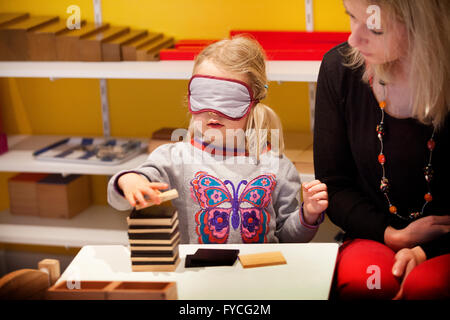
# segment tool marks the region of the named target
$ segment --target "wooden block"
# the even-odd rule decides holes
[[[161,202],[164,202],[178,198],[178,193],[176,189],[173,189],[165,192],[163,192],[158,195],[161,200]],[[143,209],[154,205],[154,203],[150,202],[148,202],[144,205],[137,204],[136,207],[137,210],[141,210]]]
[[[137,51],[138,49],[143,47],[152,42],[154,42],[158,40],[163,38],[163,34],[161,33],[149,33],[144,37],[142,37],[134,40],[125,44],[121,47],[122,56],[123,60],[128,61],[136,61],[137,59]]]
[[[115,286],[114,282],[106,281],[81,281],[78,283],[79,287],[75,286],[72,288],[67,281],[62,281],[48,289],[46,298],[50,300],[107,300],[107,293],[111,287]]]
[[[37,182],[45,178],[48,174],[34,173],[21,173],[14,176],[8,180],[8,184],[10,208],[11,214],[20,215],[39,216],[38,191],[37,188]]]
[[[159,59],[159,52],[161,49],[168,48],[172,47],[174,44],[174,38],[164,36],[163,38],[147,44],[146,45],[141,47],[136,50],[136,60],[139,61],[158,61]]]
[[[132,262],[132,271],[135,272],[174,272],[178,266],[180,262],[180,260],[178,256],[177,259],[174,264],[170,262],[168,263],[160,262],[157,264],[154,263],[152,264],[148,262],[143,262],[135,261],[137,262]]]
[[[59,260],[53,259],[42,259],[38,264],[38,269],[41,271],[48,273],[49,277],[50,285],[52,285],[59,279],[60,275],[60,265]]]
[[[56,37],[56,42],[57,60],[66,61],[81,61],[80,44],[80,39],[82,39],[101,32],[108,28],[110,24],[97,25],[93,23],[88,23],[84,25],[79,29],[67,30]]]
[[[60,20],[47,25],[46,25],[31,31],[27,34],[28,38],[29,60],[36,61],[53,61],[57,60],[56,37],[64,32],[68,31],[65,20]],[[83,26],[86,24],[86,20],[82,20],[79,25]]]
[[[41,271],[30,269],[22,269],[20,270],[14,271],[4,276],[0,280],[0,300],[13,300],[36,299],[42,299],[45,297],[45,293],[49,286],[49,278],[47,273]]]
[[[278,252],[271,252],[252,254],[243,255],[239,255],[239,259],[241,263],[244,268],[248,268],[268,266],[275,265],[285,264],[287,263],[284,257],[281,252],[277,251]]]
[[[70,175],[66,177],[60,176],[62,175],[52,174],[43,179],[38,182],[38,192],[39,214],[41,217],[56,218],[70,218],[81,212],[83,210],[90,206],[91,202],[91,197],[89,181],[88,177],[84,175]]]
[[[114,39],[129,32],[129,27],[117,26],[112,26],[100,32],[80,39],[79,45],[80,47],[80,55],[82,61],[102,61],[102,43],[106,41]]]
[[[178,299],[176,282],[120,282],[107,293],[107,299],[110,300],[174,300]]]
[[[139,40],[147,35],[147,30],[130,30],[129,32],[121,35],[113,39],[109,39],[102,42],[102,61],[119,61],[123,60],[122,56],[121,47],[129,43]]]
[[[29,14],[27,13],[0,13],[0,27],[5,26],[9,24],[11,24],[27,18],[29,17]]]
[[[129,239],[129,242],[131,246],[160,246],[164,245],[171,246],[175,245],[175,243],[179,242],[180,237],[178,232],[178,234],[177,235],[170,239]]]
[[[178,220],[176,220],[173,226],[164,227],[156,226],[136,226],[129,226],[128,233],[131,234],[139,234],[154,233],[156,234],[161,233],[170,234],[177,230],[179,224]]]
[[[33,16],[31,17],[7,24],[0,28],[0,60],[20,60],[22,61],[29,60],[28,45],[27,33],[35,29],[58,20],[59,18],[55,16]]]

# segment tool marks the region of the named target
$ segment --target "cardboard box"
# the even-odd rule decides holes
[[[89,207],[91,203],[91,198],[90,185],[88,176],[82,175],[71,175],[64,177],[58,174],[52,174],[39,181],[37,186],[38,194],[39,214],[41,217],[56,218],[70,218],[74,216]]]
[[[10,203],[10,210],[11,214],[20,215],[39,216],[38,195],[37,186],[37,182],[41,180],[47,176],[47,174],[37,173],[21,173],[16,175],[8,180],[9,197]]]

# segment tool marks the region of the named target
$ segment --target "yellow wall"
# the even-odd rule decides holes
[[[104,22],[161,32],[179,39],[194,38],[225,38],[230,29],[305,30],[304,0],[195,0],[191,1],[181,0],[102,0],[102,13]],[[59,79],[52,81],[48,79],[0,79],[0,110],[2,114],[4,128],[7,133],[87,135],[102,135],[99,89],[99,80],[81,79]],[[187,80],[108,80],[111,132],[115,136],[148,136],[161,126],[186,126],[188,120],[184,102]],[[265,102],[279,114],[286,130],[309,131],[309,108],[306,84],[293,82],[282,83],[272,82]],[[34,15],[56,15],[62,18],[68,17],[67,6],[75,4],[80,6],[82,18],[93,22],[93,0],[1,0],[0,12],[28,12]],[[330,31],[349,31],[349,25],[341,0],[314,0],[315,30]],[[104,192],[107,177],[93,177],[95,203],[106,203]],[[0,188],[4,190],[9,173],[0,173]],[[0,196],[0,210],[9,206],[3,191]]]

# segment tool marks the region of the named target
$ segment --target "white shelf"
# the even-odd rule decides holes
[[[112,175],[122,170],[135,168],[144,162],[148,155],[144,153],[122,164],[113,166],[109,165],[98,165],[80,164],[57,162],[44,161],[34,159],[32,153],[37,150],[64,138],[68,136],[61,136],[39,135],[34,136],[28,135],[12,135],[8,137],[8,143],[9,151],[0,156],[0,172],[35,172],[50,173],[73,174]]]
[[[37,62],[21,61],[19,62],[0,62],[0,77],[35,78],[83,78],[106,79],[178,79],[185,80],[191,77],[193,66],[193,61],[169,61],[147,62],[131,62],[127,61],[117,62]],[[270,81],[285,81],[316,82],[320,66],[321,61],[267,61],[267,73]]]
[[[129,212],[124,212],[118,211],[106,206],[92,206],[71,219],[56,219],[13,215],[8,211],[0,211],[0,243],[10,243],[27,244],[44,245],[68,247],[80,247],[91,244],[128,245],[127,227],[126,218]]]
[[[36,135],[8,135],[8,143],[9,151],[0,156],[0,172],[33,172],[48,173],[71,174],[108,175],[113,175],[122,170],[127,170],[135,168],[142,164],[146,159],[148,155],[144,153],[122,164],[114,166],[104,165],[99,165],[79,164],[36,160],[32,155],[33,152],[50,144],[67,137],[68,136]],[[314,175],[309,173],[299,173],[302,182],[306,182],[314,180]]]

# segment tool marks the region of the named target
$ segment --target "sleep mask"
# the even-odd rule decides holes
[[[244,117],[258,101],[253,99],[253,93],[250,87],[245,83],[240,80],[221,78],[203,75],[195,75],[189,80],[188,90],[189,110],[192,114],[196,114],[209,111],[217,113],[226,118],[233,120],[238,120]]]

